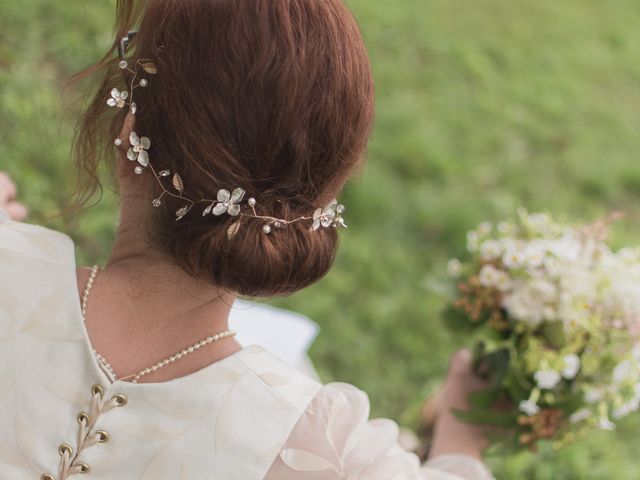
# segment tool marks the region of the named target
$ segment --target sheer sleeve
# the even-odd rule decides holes
[[[4,223],[8,223],[11,219],[10,215],[0,206],[0,224]]]
[[[422,467],[417,456],[404,451],[398,444],[398,425],[387,419],[369,419],[369,400],[365,393],[348,384],[335,383],[324,386],[315,397],[294,428],[286,443],[273,464],[265,480],[335,480],[339,479],[360,480],[490,480],[494,477],[482,463],[472,458],[460,455],[447,455],[435,458]]]

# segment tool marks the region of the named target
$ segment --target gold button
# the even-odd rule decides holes
[[[55,477],[52,475],[48,473],[45,473],[41,475],[41,480],[55,480]]]
[[[90,468],[88,464],[82,462],[74,464],[79,467],[80,467],[80,473],[88,473],[90,472]]]
[[[123,406],[127,404],[127,397],[123,394],[117,394],[112,397],[112,399],[116,400],[117,406]]]
[[[99,384],[93,384],[91,388],[91,392],[93,395],[98,394],[102,397],[104,393],[104,391],[103,387]]]
[[[90,422],[90,418],[88,414],[84,412],[80,412],[77,417],[78,423],[82,424],[84,420],[88,425]]]
[[[98,441],[100,443],[105,443],[109,441],[110,437],[110,436],[107,431],[99,430],[94,433],[99,436]]]
[[[68,453],[69,456],[72,456],[73,452],[73,448],[68,444],[64,443],[59,446],[58,451],[60,455],[65,455],[63,454]]]

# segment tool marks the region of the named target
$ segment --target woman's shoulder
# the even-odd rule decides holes
[[[0,263],[12,265],[16,263],[20,257],[37,260],[43,262],[56,264],[75,269],[75,259],[74,244],[70,237],[63,233],[38,225],[13,221],[0,216]]]
[[[492,480],[492,475],[481,461],[462,455],[443,455],[421,466],[417,456],[404,450],[399,443],[399,427],[393,420],[382,418],[370,419],[370,403],[367,394],[355,386],[344,383],[328,383],[320,389],[294,428],[271,468],[265,480],[302,480],[316,473],[319,478],[335,478],[335,472],[341,472],[345,477],[372,480],[402,479],[411,480]]]
[[[253,375],[254,379],[266,389],[271,391],[276,396],[301,414],[305,411],[310,403],[322,388],[321,383],[299,371],[261,346],[253,345],[242,350],[235,355],[236,360],[240,361],[247,370]]]

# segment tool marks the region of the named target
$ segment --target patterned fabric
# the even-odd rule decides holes
[[[10,480],[36,479],[47,473],[57,480],[80,478],[100,480],[235,480],[354,479],[380,480],[461,478],[427,468],[420,469],[416,458],[401,451],[397,445],[397,426],[388,420],[368,421],[369,402],[363,392],[344,384],[320,385],[257,346],[250,346],[195,373],[166,382],[134,384],[118,381],[111,383],[96,362],[80,313],[73,242],[65,235],[35,226],[12,222],[2,217],[0,221],[0,426],[0,478]],[[464,458],[454,460],[453,465],[482,466]],[[475,480],[488,477],[466,476]]]

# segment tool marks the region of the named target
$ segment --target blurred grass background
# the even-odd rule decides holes
[[[349,0],[367,39],[377,81],[377,126],[371,143],[369,165],[344,195],[349,224],[335,268],[322,283],[276,304],[305,313],[320,323],[324,331],[311,353],[324,379],[353,382],[371,394],[374,416],[390,416],[411,427],[421,400],[441,381],[450,354],[462,341],[449,336],[438,316],[447,294],[446,263],[450,257],[464,254],[465,232],[481,221],[511,217],[519,205],[574,219],[591,219],[615,208],[629,212],[626,222],[617,229],[617,243],[636,243],[640,235],[640,167],[637,161],[640,141],[640,4],[633,0],[485,0],[481,2],[469,0]],[[54,216],[65,205],[73,176],[69,161],[69,145],[79,107],[76,92],[61,93],[69,75],[97,60],[111,42],[113,0],[0,0],[0,168],[14,176],[32,213],[30,220],[67,231],[78,242],[80,263],[90,264],[107,258],[116,220],[116,200],[108,190],[102,202],[67,225]],[[499,479],[639,479],[640,461],[635,442],[640,432],[640,418],[631,418],[614,433],[599,433],[558,453],[544,447],[539,454],[488,459]]]

